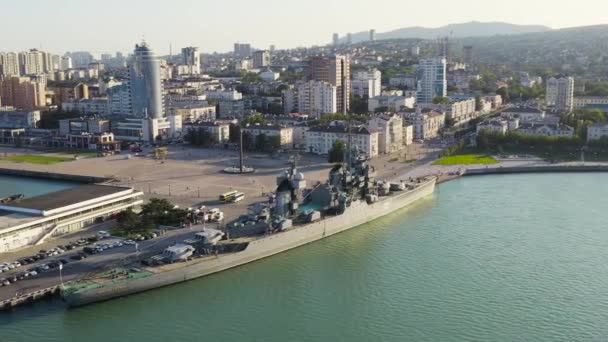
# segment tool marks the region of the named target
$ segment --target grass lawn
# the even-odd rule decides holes
[[[60,157],[39,155],[24,154],[20,155],[11,156],[4,158],[0,158],[0,160],[15,162],[22,162],[36,164],[44,164],[48,165],[73,160],[73,158]]]
[[[488,155],[467,154],[465,155],[456,155],[442,158],[433,163],[433,165],[459,165],[482,164],[493,164],[498,163],[497,160]]]

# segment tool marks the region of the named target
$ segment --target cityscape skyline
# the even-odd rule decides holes
[[[21,51],[31,48],[38,48],[62,54],[68,51],[86,50],[96,55],[116,51],[127,52],[132,50],[133,42],[144,39],[154,46],[160,55],[168,54],[172,44],[174,54],[179,54],[179,49],[184,46],[200,46],[202,53],[231,51],[234,42],[247,42],[258,48],[267,48],[272,44],[281,49],[315,45],[323,45],[331,42],[332,34],[338,32],[342,38],[349,32],[355,33],[373,29],[380,33],[404,27],[420,26],[433,28],[452,23],[469,22],[473,20],[488,22],[504,22],[526,25],[544,25],[553,29],[600,24],[604,21],[601,8],[608,6],[596,0],[584,0],[580,2],[551,6],[549,1],[543,0],[532,3],[521,0],[515,0],[499,12],[488,12],[479,0],[465,0],[456,7],[438,14],[408,17],[402,13],[423,12],[428,9],[424,3],[405,4],[394,0],[381,0],[375,4],[379,15],[370,16],[368,6],[363,3],[348,3],[342,0],[319,1],[311,0],[306,5],[327,9],[317,12],[313,25],[308,25],[309,18],[302,16],[301,11],[293,11],[276,0],[265,0],[262,5],[239,0],[216,3],[176,0],[170,8],[156,9],[154,0],[147,2],[144,8],[139,1],[125,3],[114,0],[105,1],[103,6],[96,6],[94,15],[89,13],[90,7],[84,6],[82,1],[66,0],[59,5],[38,0],[33,0],[33,4],[15,3],[5,9],[5,17],[0,25],[5,33],[18,25],[22,17],[27,16],[30,28],[5,37],[0,51]],[[583,4],[599,9],[572,17]],[[332,14],[348,5],[349,16],[336,19]],[[79,22],[96,23],[91,30]],[[435,6],[449,5],[448,1],[438,1]],[[226,15],[209,15],[209,13],[225,13]],[[73,29],[80,24],[82,29]],[[302,24],[306,27],[303,35]]]

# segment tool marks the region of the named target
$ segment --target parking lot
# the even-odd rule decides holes
[[[46,250],[39,250],[33,247],[28,249],[30,256],[20,259],[30,259],[20,266],[16,266],[0,273],[0,278],[5,283],[0,288],[0,301],[22,294],[57,285],[64,282],[85,277],[89,273],[120,266],[138,259],[143,254],[159,252],[172,245],[194,237],[195,233],[202,230],[203,226],[193,226],[188,228],[166,231],[163,235],[137,240],[129,240],[109,236],[101,239],[96,233],[86,238],[80,238],[62,247],[57,246]],[[212,224],[207,224],[207,227],[217,227]]]

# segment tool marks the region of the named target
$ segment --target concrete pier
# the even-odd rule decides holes
[[[18,295],[12,298],[0,302],[0,311],[10,310],[10,309],[26,304],[35,302],[35,301],[51,297],[59,294],[60,290],[60,286],[53,286],[51,287],[34,291],[29,293]]]

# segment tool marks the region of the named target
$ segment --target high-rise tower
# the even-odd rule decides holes
[[[318,81],[323,81],[331,84],[337,88],[337,111],[341,113],[347,113],[350,108],[349,100],[350,98],[350,60],[349,56],[338,55],[334,55],[330,57],[314,57],[311,59],[310,70],[310,79]]]
[[[134,116],[139,117],[160,118],[164,116],[164,111],[162,91],[162,85],[160,75],[160,62],[158,58],[145,42],[140,43],[142,44],[136,45],[133,58],[131,62],[129,70],[130,82],[130,95],[133,113]]]

